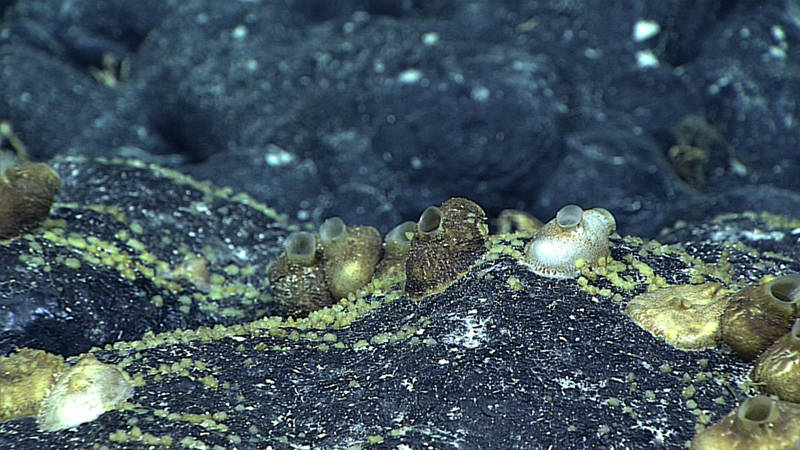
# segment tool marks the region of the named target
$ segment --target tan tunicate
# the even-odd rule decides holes
[[[92,421],[107,411],[115,408],[133,394],[134,389],[127,374],[112,365],[102,363],[90,354],[86,354],[74,365],[61,374],[42,403],[37,419],[40,428],[45,431],[56,431],[74,427],[83,423]]]
[[[777,340],[762,353],[755,362],[751,378],[763,393],[776,395],[782,400],[796,403],[800,402],[800,319],[798,319],[787,334]]]
[[[335,300],[346,297],[349,293],[354,293],[370,281],[383,252],[380,235],[376,228],[365,226],[347,227],[340,218],[332,218],[325,221],[320,228],[324,260],[324,271],[329,288]]]
[[[757,396],[746,399],[740,406],[713,425],[697,434],[691,442],[691,449],[696,450],[720,450],[743,449],[773,450],[794,448],[794,444],[800,434],[800,405],[773,399],[765,396]]]
[[[746,287],[733,294],[721,318],[722,339],[742,358],[749,361],[755,358],[778,338],[789,332],[800,311],[800,298],[793,294],[800,284],[800,275],[795,274],[776,278],[766,283]]]
[[[531,233],[536,231],[543,226],[542,222],[526,212],[517,210],[507,209],[500,212],[496,221],[498,234],[502,234],[516,232],[526,232]]]
[[[267,275],[270,287],[277,302],[287,314],[302,315],[330,305],[334,301],[327,284],[321,256],[322,248],[315,235],[307,232],[294,232],[287,237],[284,246],[284,253],[267,268]],[[312,247],[314,252],[309,252]]]
[[[413,236],[417,224],[412,221],[406,221],[395,227],[387,234],[384,240],[384,252],[383,257],[377,266],[372,279],[391,278],[405,278],[405,266],[410,246],[411,236]]]
[[[17,235],[27,227],[35,224],[48,216],[55,196],[59,192],[61,185],[60,177],[51,167],[43,163],[24,163],[7,168],[0,176],[0,238],[5,238]]]
[[[433,206],[426,209],[420,217],[410,244],[406,265],[406,293],[413,298],[418,298],[443,290],[465,273],[487,252],[485,245],[488,230],[485,213],[479,205],[465,198],[451,198],[438,207]]]

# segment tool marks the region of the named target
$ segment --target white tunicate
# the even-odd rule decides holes
[[[560,209],[556,217],[544,225],[537,233],[526,249],[526,261],[534,273],[547,277],[564,279],[578,276],[583,265],[594,265],[602,258],[608,257],[610,253],[608,237],[615,231],[616,224],[612,214],[603,208],[596,208],[584,211],[576,205],[568,205]]]
[[[45,431],[56,431],[74,427],[83,423],[92,421],[107,411],[115,408],[132,395],[134,388],[126,374],[112,365],[99,362],[92,354],[85,356],[74,366],[61,375],[44,400],[37,420],[41,429]]]

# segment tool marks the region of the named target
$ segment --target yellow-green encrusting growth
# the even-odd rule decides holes
[[[152,304],[162,307],[176,301],[170,294],[180,294],[180,310],[187,314],[194,308],[213,318],[244,317],[247,313],[258,309],[258,304],[274,301],[261,277],[255,276],[256,269],[263,263],[257,261],[241,266],[229,263],[225,266],[217,264],[220,249],[207,245],[199,253],[185,245],[176,246],[174,242],[184,237],[176,236],[173,228],[147,229],[147,222],[132,220],[128,217],[129,211],[116,205],[72,203],[56,203],[58,209],[79,215],[84,211],[93,213],[82,217],[101,215],[105,228],[112,231],[112,235],[86,235],[84,230],[72,231],[81,224],[61,219],[45,219],[40,227],[22,235],[22,241],[28,243],[30,252],[19,253],[19,261],[30,270],[50,272],[56,263],[74,270],[90,271],[101,265],[115,269],[124,280],[146,280],[161,290],[161,300],[155,299]],[[188,210],[197,215],[207,213],[212,203],[224,199],[228,205],[244,204],[281,223],[286,221],[270,209],[244,196],[232,196],[230,189],[218,188],[162,168],[133,160],[97,158],[94,162],[109,166],[114,170],[120,170],[120,166],[148,170],[179,185],[188,185],[203,192],[203,201],[194,201]],[[59,255],[51,261],[43,257],[42,245],[51,245],[69,249],[73,253],[67,257]],[[176,263],[171,256],[176,252],[185,257],[184,261]],[[87,160],[76,156],[68,164]],[[164,247],[171,251],[158,253]],[[195,286],[187,288],[186,281]]]
[[[682,350],[700,350],[715,347],[720,337],[719,316],[727,304],[727,295],[730,291],[717,283],[710,282],[700,285],[680,285],[664,287],[638,295],[631,300],[626,307],[625,312],[633,321],[656,337],[665,340],[667,344]]]
[[[41,407],[41,403],[65,367],[63,358],[38,349],[23,348],[8,356],[0,357],[0,421],[21,417],[36,415]]]

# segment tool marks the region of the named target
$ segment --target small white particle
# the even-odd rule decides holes
[[[268,166],[274,167],[286,165],[294,161],[296,156],[279,147],[272,144],[268,146],[267,153],[265,156],[265,160]]]
[[[782,48],[775,46],[770,46],[769,49],[769,55],[774,58],[777,59],[782,59],[780,60],[786,59],[786,53]]]
[[[773,25],[771,28],[771,33],[774,39],[779,42],[784,44],[785,45],[786,36],[784,31],[781,27],[777,25]]]
[[[656,35],[660,32],[660,26],[657,22],[645,20],[640,20],[635,23],[633,30],[633,41],[638,42],[644,41]]]
[[[476,101],[481,103],[485,103],[489,99],[490,93],[489,89],[483,86],[476,86],[471,91],[471,98]]]
[[[639,68],[659,67],[659,62],[656,56],[649,50],[644,50],[636,53],[637,64]]]
[[[597,49],[591,48],[586,48],[583,53],[586,58],[591,59],[597,59],[602,56],[602,52]]]
[[[422,72],[416,69],[408,69],[401,72],[398,76],[398,81],[403,84],[410,84],[419,82],[422,77]]]
[[[234,39],[240,40],[246,37],[248,33],[248,31],[247,27],[243,25],[238,25],[240,26],[237,26],[233,29],[231,34]]]
[[[428,46],[436,44],[439,40],[440,37],[438,33],[434,32],[430,32],[423,34],[422,39],[423,44]]]

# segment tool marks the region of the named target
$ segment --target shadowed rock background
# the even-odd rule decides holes
[[[465,1],[461,2],[387,1],[49,1],[0,3],[0,120],[8,121],[34,160],[50,162],[64,181],[50,220],[29,234],[0,246],[0,351],[29,346],[68,356],[146,335],[208,326],[245,327],[187,338],[175,345],[153,342],[97,352],[104,361],[121,362],[142,381],[128,410],[111,412],[73,432],[40,434],[30,419],[0,424],[2,444],[57,448],[103,445],[145,445],[135,429],[185,445],[256,448],[304,445],[337,448],[359,445],[526,448],[568,443],[573,447],[684,446],[702,414],[714,421],[745,396],[738,386],[750,367],[723,351],[688,353],[672,350],[620,315],[623,302],[646,288],[646,281],[613,299],[580,291],[573,281],[544,280],[507,257],[483,264],[442,295],[420,302],[374,294],[335,318],[322,318],[298,331],[285,321],[255,320],[280,314],[264,286],[265,270],[291,228],[317,225],[330,215],[385,231],[454,195],[476,200],[492,218],[505,208],[523,209],[546,221],[566,202],[607,208],[616,215],[619,233],[681,244],[682,257],[654,254],[642,258],[670,283],[686,283],[696,274],[688,256],[721,267],[706,278],[739,287],[767,275],[798,271],[798,223],[761,214],[715,216],[752,210],[800,217],[800,134],[797,129],[800,82],[797,78],[800,6],[793,0],[753,6],[754,2]],[[640,251],[641,242],[617,239],[611,246],[615,260]],[[199,275],[180,264],[201,254],[209,273]],[[718,373],[687,398],[685,392],[700,372]],[[185,178],[182,174],[232,189],[220,189]]]

